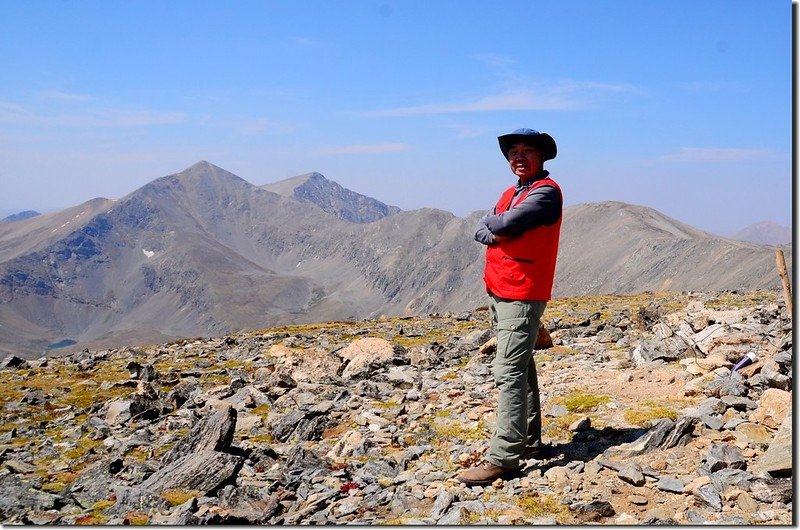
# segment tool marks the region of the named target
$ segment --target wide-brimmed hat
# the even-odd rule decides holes
[[[522,128],[498,137],[500,148],[505,158],[508,159],[508,151],[515,143],[524,143],[536,147],[542,153],[542,161],[550,160],[556,157],[557,153],[557,149],[555,141],[549,134],[540,132],[527,128]]]

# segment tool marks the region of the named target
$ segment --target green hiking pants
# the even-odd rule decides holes
[[[490,463],[507,468],[518,468],[520,458],[526,445],[541,441],[541,416],[538,384],[533,352],[542,316],[546,306],[546,301],[516,301],[501,299],[492,295],[491,314],[497,337],[497,350],[493,366],[496,385],[499,391],[498,400],[496,426],[486,458]]]

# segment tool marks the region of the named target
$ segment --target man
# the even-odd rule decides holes
[[[496,427],[483,463],[461,473],[457,478],[466,485],[487,485],[499,478],[508,478],[518,471],[522,456],[536,456],[543,448],[541,440],[541,417],[537,377],[533,352],[542,316],[552,292],[562,215],[562,197],[560,188],[543,167],[545,161],[555,158],[557,152],[556,143],[550,135],[530,129],[520,129],[498,138],[501,150],[518,182],[503,193],[494,208],[480,220],[474,238],[487,247],[484,279],[491,302],[491,314],[497,337],[497,349],[494,365],[494,378],[499,390]]]

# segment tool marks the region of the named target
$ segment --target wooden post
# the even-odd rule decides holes
[[[791,288],[787,272],[784,254],[782,249],[776,248],[775,252],[776,258],[776,263],[780,277],[782,281],[784,298],[789,317],[792,317],[793,313],[792,298]]]

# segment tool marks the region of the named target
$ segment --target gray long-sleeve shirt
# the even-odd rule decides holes
[[[561,215],[562,207],[562,198],[558,189],[552,186],[541,186],[533,190],[520,203],[515,203],[518,196],[535,182],[548,176],[550,172],[544,171],[536,178],[523,185],[518,181],[511,208],[505,212],[497,214],[494,207],[478,222],[474,236],[475,240],[485,245],[490,245],[495,242],[494,235],[504,235],[515,236],[539,225],[551,225],[556,222]]]

